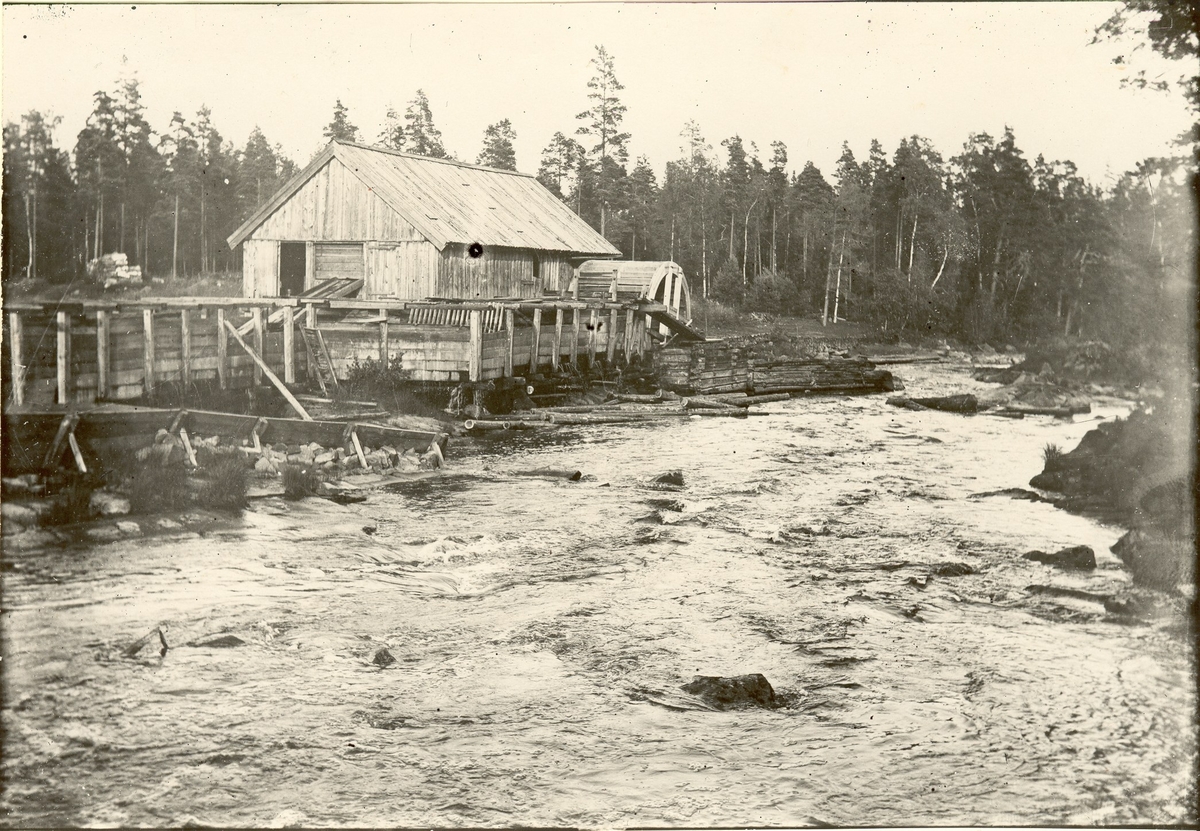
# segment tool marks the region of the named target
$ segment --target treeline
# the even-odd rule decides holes
[[[876,140],[861,162],[846,143],[830,178],[810,161],[791,174],[786,144],[775,140],[764,158],[756,146],[737,135],[724,139],[716,153],[694,121],[683,127],[681,156],[667,163],[661,183],[644,156],[629,167],[619,83],[611,56],[598,46],[588,93],[589,108],[578,116],[577,138],[557,132],[542,154],[539,179],[631,258],[676,260],[703,296],[750,311],[779,312],[868,321],[893,334],[956,336],[976,341],[1032,338],[1052,334],[1099,338],[1122,344],[1176,337],[1187,324],[1187,295],[1194,230],[1186,158],[1147,159],[1105,191],[1083,179],[1070,161],[1030,160],[1009,128],[1000,136],[970,134],[959,153],[947,159],[924,137],[907,137],[890,153]]]
[[[176,111],[166,129],[156,129],[147,121],[137,79],[122,80],[113,92],[97,91],[93,97],[93,109],[69,153],[55,144],[53,133],[60,120],[34,110],[3,127],[3,281],[26,279],[63,283],[82,277],[88,261],[108,252],[123,252],[149,276],[185,278],[240,268],[239,252],[230,251],[224,240],[300,168],[256,126],[242,149],[222,138],[206,105],[190,119]],[[419,89],[402,116],[389,106],[381,133],[373,140],[352,124],[346,107],[338,100],[323,137],[360,142],[438,158],[453,158],[444,147],[425,93]],[[515,170],[513,125],[506,119],[486,128],[478,163]]]
[[[183,277],[238,267],[224,239],[298,169],[257,127],[240,150],[224,139],[213,122],[210,108],[202,107],[191,120],[176,111],[166,129],[154,130],[146,119],[137,80],[123,81],[114,93],[95,92],[92,111],[69,154],[55,145],[52,132],[57,123],[35,110],[4,126],[3,194],[4,280],[27,278],[63,283],[82,276],[87,261],[107,252],[123,252],[147,274]]]
[[[876,140],[860,162],[847,143],[830,177],[810,162],[792,166],[784,142],[772,142],[767,155],[738,135],[724,139],[716,152],[693,121],[683,127],[681,156],[667,163],[661,182],[645,156],[632,163],[613,57],[597,46],[586,102],[573,130],[555,133],[540,158],[538,179],[632,259],[671,259],[681,264],[699,295],[743,309],[872,322],[889,334],[955,336],[975,340],[1027,339],[1047,334],[1080,335],[1122,344],[1184,326],[1194,225],[1183,159],[1148,159],[1105,191],[1083,179],[1071,163],[1027,158],[1010,129],[1001,136],[971,134],[958,154],[947,159],[920,135],[904,139],[890,153]],[[223,240],[298,169],[257,127],[240,150],[221,137],[206,106],[189,120],[177,112],[161,132],[147,124],[136,80],[126,80],[112,93],[96,92],[92,112],[71,153],[54,146],[51,121],[35,111],[4,127],[4,279],[74,280],[97,254],[122,250],[148,274],[183,278],[240,266]],[[424,92],[419,90],[402,115],[390,106],[375,140],[359,131],[339,99],[322,135],[449,159]],[[507,119],[486,127],[476,163],[516,170],[513,124]]]

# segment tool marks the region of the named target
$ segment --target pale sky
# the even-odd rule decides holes
[[[1120,79],[1137,68],[1162,69],[1148,49],[1136,54],[1132,69],[1111,65],[1113,55],[1129,53],[1130,43],[1089,45],[1094,29],[1112,13],[1113,3],[964,3],[875,4],[855,3],[694,4],[140,5],[3,6],[3,116],[6,122],[34,107],[63,117],[58,142],[70,149],[90,110],[93,93],[131,72],[139,78],[149,122],[165,130],[174,109],[190,117],[207,103],[218,131],[241,148],[255,124],[301,166],[323,145],[322,131],[339,96],[369,143],[374,142],[389,103],[401,113],[418,88],[424,88],[447,149],[464,161],[475,161],[486,125],[508,117],[516,128],[518,168],[536,173],[542,149],[556,130],[572,135],[584,108],[595,46],[602,43],[615,58],[633,156],[645,154],[661,176],[665,162],[679,156],[683,124],[693,118],[722,159],[721,140],[735,133],[756,144],[765,164],[773,139],[786,142],[793,171],[811,159],[830,177],[844,139],[862,161],[873,137],[892,155],[901,137],[920,133],[947,158],[958,153],[971,131],[998,134],[1010,124],[1028,158],[1072,159],[1085,176],[1103,185],[1147,156],[1175,152],[1170,143],[1190,122],[1182,96],[1121,88]]]

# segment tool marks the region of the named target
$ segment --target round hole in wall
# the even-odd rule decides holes
[[[469,244],[468,253],[471,258],[478,258],[482,256],[483,252],[483,246],[477,242]]]

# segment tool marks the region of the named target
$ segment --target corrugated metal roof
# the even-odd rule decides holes
[[[229,238],[230,247],[236,246],[333,157],[340,159],[362,182],[441,250],[450,242],[573,252],[590,256],[619,256],[621,252],[594,230],[533,177],[529,175],[334,141],[316,159]]]

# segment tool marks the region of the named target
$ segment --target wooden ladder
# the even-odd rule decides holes
[[[339,390],[339,384],[333,369],[329,353],[322,334],[319,329],[301,326],[300,330],[307,350],[309,373],[315,375],[323,394],[328,395],[330,385],[335,390]]]

